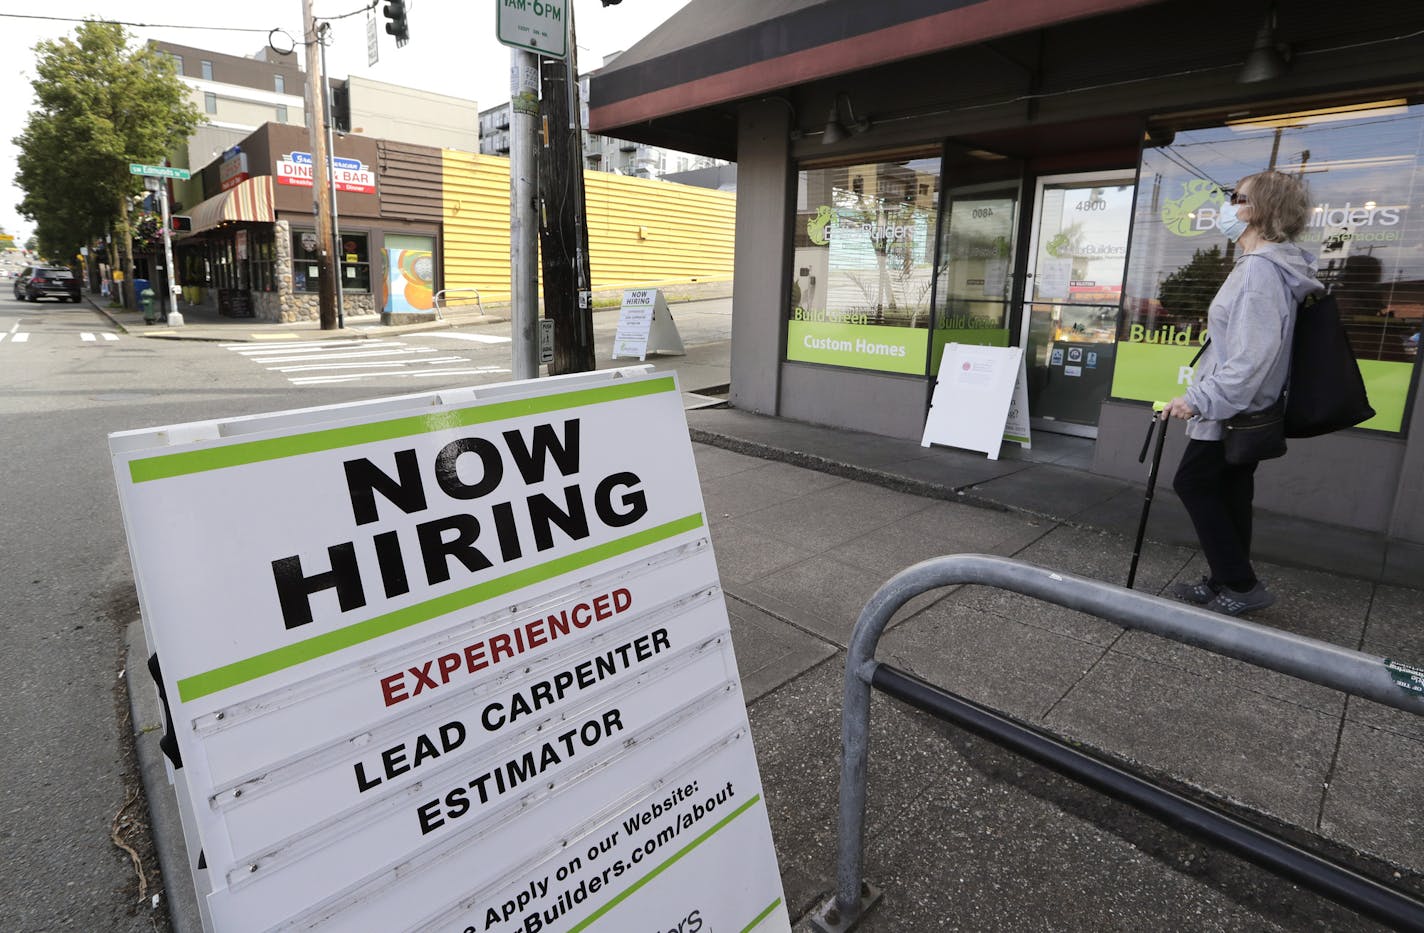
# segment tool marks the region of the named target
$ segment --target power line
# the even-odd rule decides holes
[[[272,30],[264,28],[249,28],[225,26],[209,26],[174,24],[131,22],[100,18],[82,18],[47,16],[28,14],[0,13],[0,18],[6,18],[77,23],[93,22],[141,28],[186,29],[191,30],[211,30],[233,32],[268,33]]]

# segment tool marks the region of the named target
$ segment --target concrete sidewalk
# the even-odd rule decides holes
[[[711,407],[689,412],[705,504],[726,595],[790,912],[799,922],[833,886],[842,682],[848,633],[869,596],[896,571],[927,557],[963,552],[999,554],[1118,584],[1125,580],[1143,488],[1089,474],[1087,442],[1041,436],[1032,451],[1007,451],[1003,460]],[[1424,892],[1424,720],[1278,674],[1001,591],[966,585],[918,598],[899,614],[882,643],[880,659],[1051,732],[1401,888]],[[863,930],[1376,930],[1349,912],[898,703],[877,696],[873,706],[866,874],[886,892]],[[1424,661],[1424,605],[1420,549],[1317,523],[1262,514],[1257,523],[1259,570],[1282,600],[1254,620],[1279,629],[1406,661]],[[1159,489],[1137,585],[1153,594],[1205,570],[1179,505],[1167,489]],[[136,735],[154,810],[174,806],[155,755],[157,715],[143,669],[140,631],[130,657]],[[682,372],[684,389],[712,389],[726,381],[728,346],[712,343],[654,364]],[[179,930],[197,929],[179,903],[184,873],[170,818],[153,820]]]
[[[841,685],[850,627],[872,593],[890,575],[921,559],[956,552],[995,553],[1120,585],[1131,557],[1131,535],[1083,522],[1091,504],[1142,491],[1075,470],[1069,444],[1045,461],[994,464],[952,451],[908,451],[895,442],[720,410],[689,412],[698,454],[707,508],[733,621],[792,916],[803,916],[829,890],[833,877]],[[903,610],[881,644],[880,659],[1029,723],[1402,887],[1419,890],[1424,864],[1424,721],[1376,704],[1002,591],[966,585],[921,598]],[[1194,843],[1043,770],[888,700],[877,699],[873,710],[867,874],[887,892],[866,929],[1371,929],[1373,925],[1229,856]],[[1402,661],[1424,659],[1424,602],[1419,591],[1382,581],[1384,562],[1355,561],[1352,576],[1303,566],[1353,546],[1352,534],[1306,524],[1312,550],[1289,561],[1261,560],[1260,571],[1283,598],[1256,622]],[[1198,550],[1173,540],[1170,499],[1139,568],[1138,588],[1155,593],[1205,570]]]

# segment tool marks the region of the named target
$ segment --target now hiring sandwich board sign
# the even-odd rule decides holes
[[[214,930],[407,930],[494,933],[631,929],[790,930],[677,379],[633,368],[116,434],[109,439],[147,637],[159,660],[183,767],[177,770],[186,832],[205,852],[198,885]]]

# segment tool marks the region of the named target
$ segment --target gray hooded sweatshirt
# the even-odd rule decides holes
[[[1324,289],[1316,277],[1316,258],[1293,243],[1264,242],[1253,251],[1237,256],[1234,267],[1209,306],[1208,327],[1210,341],[1197,366],[1193,383],[1183,397],[1199,413],[1187,424],[1187,437],[1197,440],[1221,440],[1222,421],[1239,413],[1263,410],[1279,399],[1288,375],[1296,308],[1305,297]]]

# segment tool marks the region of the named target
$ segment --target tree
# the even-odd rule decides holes
[[[1219,244],[1207,249],[1195,250],[1190,261],[1163,279],[1159,286],[1157,298],[1163,309],[1180,318],[1205,320],[1211,301],[1224,281],[1229,270]]]
[[[128,172],[129,163],[156,164],[185,142],[201,120],[170,57],[146,45],[130,49],[128,32],[117,24],[87,20],[72,37],[37,44],[34,86],[36,105],[15,143],[20,151],[16,181],[25,194],[17,209],[37,225],[38,245],[50,256],[72,256],[116,222],[125,280],[132,282],[132,251],[128,209],[132,196],[142,190],[142,181]]]

